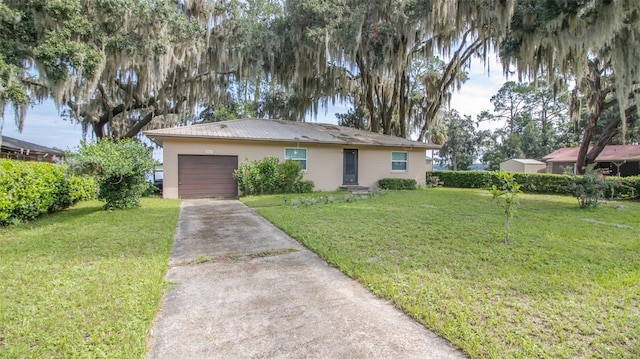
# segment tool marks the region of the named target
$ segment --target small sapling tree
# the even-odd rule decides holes
[[[510,242],[510,233],[511,221],[515,213],[518,202],[517,202],[516,197],[522,192],[520,189],[520,184],[514,179],[514,174],[503,171],[499,171],[498,174],[499,186],[495,185],[492,186],[491,191],[493,196],[493,200],[498,202],[500,206],[504,211],[505,217],[505,225],[506,235],[505,242]]]
[[[140,203],[140,199],[149,185],[146,180],[146,176],[155,168],[156,161],[151,158],[148,148],[141,143],[128,139],[123,139],[116,141],[106,138],[100,140],[96,143],[90,144],[83,142],[78,152],[70,158],[70,168],[74,173],[94,175],[98,183],[98,199],[105,202],[104,209],[122,209],[138,207]]]

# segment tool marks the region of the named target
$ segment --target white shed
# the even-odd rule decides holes
[[[503,170],[509,172],[534,173],[546,173],[546,163],[542,162],[532,159],[510,159],[500,164],[500,170]]]

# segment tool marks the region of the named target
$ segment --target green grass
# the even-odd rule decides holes
[[[102,211],[100,202],[87,202],[60,213],[46,216],[36,221],[0,229],[0,357],[5,358],[141,358],[145,352],[145,339],[157,310],[163,288],[173,236],[179,213],[179,200],[143,199],[142,208],[122,211]]]
[[[398,307],[472,356],[479,358],[640,358],[640,202],[621,202],[624,208],[615,210],[613,202],[593,210],[580,210],[575,198],[559,196],[524,195],[512,224],[512,242],[504,243],[504,216],[487,191],[437,188],[425,190],[396,192],[363,201],[295,208],[272,196],[242,198],[245,203],[258,208],[258,212],[350,276],[361,282],[377,295],[392,300]]]

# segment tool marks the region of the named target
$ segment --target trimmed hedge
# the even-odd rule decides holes
[[[640,176],[619,177],[615,176],[610,176],[605,179],[608,184],[608,188],[605,194],[605,198],[629,198],[631,199],[636,198],[640,198]]]
[[[574,176],[551,174],[525,173],[515,173],[514,178],[521,185],[521,189],[525,192],[552,194],[573,194],[570,187]],[[491,171],[435,171],[433,172],[428,172],[427,176],[437,177],[444,187],[471,188],[489,188],[493,185],[499,185],[497,172]],[[606,198],[640,198],[640,176],[626,177],[618,177],[610,176],[606,178],[607,187]]]
[[[32,220],[43,214],[53,212],[67,207],[80,200],[95,198],[95,180],[84,178],[68,178],[66,174],[66,166],[39,162],[26,162],[11,160],[0,160],[0,226],[24,220]]]
[[[417,188],[417,184],[416,180],[412,179],[396,178],[383,178],[378,181],[379,188],[389,190],[414,190]]]
[[[515,173],[514,176],[515,180],[521,185],[521,189],[526,192],[553,194],[573,194],[569,186],[572,180],[572,176],[565,175],[551,174],[523,173]]]
[[[96,199],[96,195],[98,191],[98,184],[95,178],[91,176],[68,175],[69,189],[69,196],[72,205],[78,202]]]
[[[427,177],[434,177],[438,178],[440,184],[445,187],[468,188],[489,188],[494,184],[498,185],[497,173],[486,171],[435,171],[433,172],[427,172]]]

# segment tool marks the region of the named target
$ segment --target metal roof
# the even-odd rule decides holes
[[[248,118],[236,120],[162,129],[145,131],[142,133],[161,146],[164,138],[194,138],[240,140],[290,142],[328,144],[377,146],[402,147],[433,149],[437,149],[441,147],[433,144],[428,144],[403,138],[387,135],[330,124]]]
[[[516,162],[523,164],[530,165],[545,165],[545,163],[534,159],[511,159],[504,162],[503,163],[511,161]]]
[[[633,161],[640,161],[640,145],[607,145],[594,161],[597,162],[610,162]],[[548,155],[543,158],[546,162],[552,162],[573,163],[577,161],[579,149],[578,147],[574,147],[570,148],[561,148]]]
[[[6,150],[15,151],[17,152],[29,150],[29,151],[41,153],[47,153],[51,155],[61,156],[65,156],[64,151],[51,148],[20,140],[10,137],[6,136],[2,136],[2,148]]]

